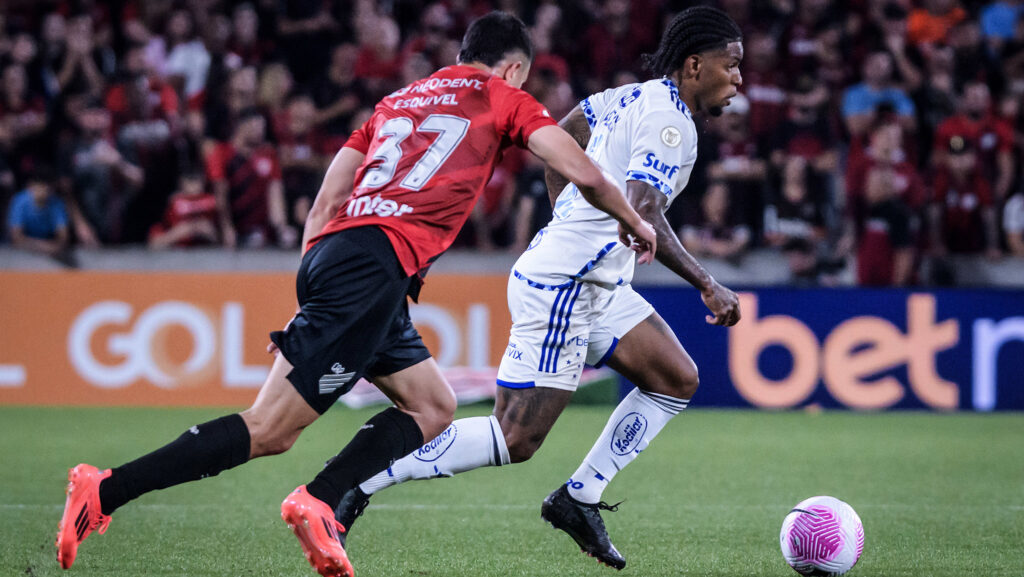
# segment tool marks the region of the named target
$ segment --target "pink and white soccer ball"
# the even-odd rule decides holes
[[[841,500],[828,496],[817,496],[805,500],[796,505],[784,519],[780,536],[780,542],[783,555],[788,564],[801,575],[824,577],[832,577],[845,574],[856,564],[863,550],[864,534],[862,522],[853,508]]]

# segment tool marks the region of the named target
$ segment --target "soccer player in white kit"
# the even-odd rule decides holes
[[[599,510],[615,510],[599,500],[604,489],[617,472],[634,460],[671,418],[686,408],[699,383],[696,366],[663,319],[630,285],[634,268],[634,252],[620,242],[617,222],[586,202],[576,187],[551,170],[546,175],[554,203],[553,220],[539,232],[511,271],[507,298],[513,322],[510,339],[498,371],[498,392],[493,416],[458,419],[441,436],[348,493],[336,511],[339,521],[348,528],[363,511],[371,493],[406,480],[448,476],[475,468],[526,461],[536,451],[575,390],[585,364],[608,365],[637,385],[617,406],[596,443],[569,481],[546,498],[542,506],[542,518],[570,535],[585,552],[620,570],[626,561],[609,540]],[[582,101],[561,123],[613,182],[623,183],[629,203],[657,230],[657,259],[701,291],[709,323],[730,327],[740,319],[738,300],[733,292],[716,282],[683,247],[664,216],[665,210],[686,185],[697,156],[697,135],[692,113],[719,115],[742,83],[739,67],[743,54],[740,29],[723,11],[700,5],[679,13],[664,34],[657,52],[645,58],[647,66],[659,78],[603,91]]]

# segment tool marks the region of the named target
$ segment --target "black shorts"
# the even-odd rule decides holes
[[[360,378],[389,375],[424,361],[431,356],[409,318],[407,294],[415,279],[405,274],[385,233],[376,227],[363,227],[341,231],[323,238],[304,255],[297,276],[296,288],[300,310],[284,330],[271,333],[270,338],[294,367],[287,377],[309,405],[322,414],[343,394],[349,391]]]

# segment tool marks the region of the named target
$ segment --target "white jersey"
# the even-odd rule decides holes
[[[690,111],[679,97],[677,87],[668,78],[618,87],[591,96],[580,103],[591,128],[591,135],[586,153],[602,168],[606,176],[625,190],[626,181],[642,181],[665,194],[667,208],[688,182],[697,154],[697,133]],[[575,185],[570,183],[560,194],[555,205],[551,222],[536,235],[513,269],[513,276],[533,286],[553,290],[574,281],[592,282],[608,287],[627,284],[632,280],[635,259],[633,251],[618,241],[618,221],[588,203]]]

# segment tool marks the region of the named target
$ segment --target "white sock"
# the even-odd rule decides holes
[[[596,503],[600,501],[603,492],[617,472],[634,460],[670,420],[688,405],[689,400],[634,389],[620,403],[613,412],[600,436],[580,466],[567,483],[570,495],[577,500],[586,503]]]
[[[486,466],[499,466],[509,464],[510,458],[498,420],[492,415],[488,417],[475,417],[456,420],[445,431],[416,451],[393,463],[391,467],[361,484],[360,489],[370,496],[379,490],[413,479],[426,479],[438,477],[449,477],[462,472]]]

